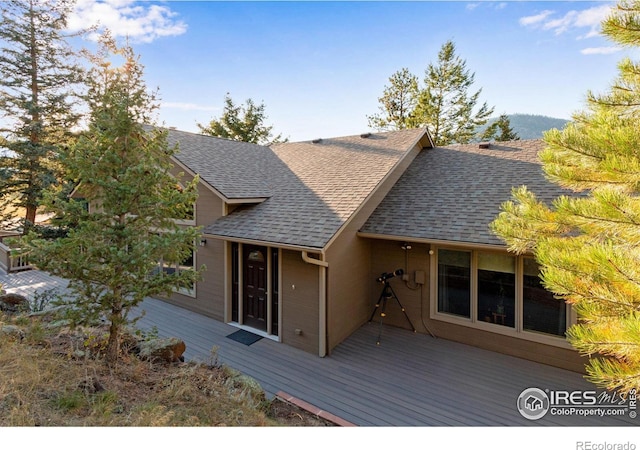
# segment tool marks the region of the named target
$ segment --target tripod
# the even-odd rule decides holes
[[[385,312],[388,300],[393,298],[397,302],[414,332],[416,332],[416,329],[413,325],[404,308],[390,285],[389,281],[385,279],[383,282],[384,286],[380,296],[370,317],[369,322],[373,320],[376,312],[380,306],[382,306],[380,314],[379,334],[376,344],[380,345],[382,330],[383,320],[386,315]]]

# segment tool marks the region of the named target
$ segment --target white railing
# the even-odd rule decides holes
[[[2,242],[0,240],[0,269],[2,269],[8,273],[23,270],[31,269],[32,267],[29,261],[29,253],[24,253],[22,249],[11,248]]]

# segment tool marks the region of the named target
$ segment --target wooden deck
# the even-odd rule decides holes
[[[330,356],[322,358],[265,338],[247,347],[226,337],[238,328],[154,299],[146,299],[140,307],[146,313],[138,324],[141,329],[157,328],[160,335],[179,337],[186,342],[185,358],[209,363],[214,359],[256,379],[270,397],[282,391],[358,426],[620,426],[637,425],[639,419],[633,420],[626,415],[621,417],[546,416],[535,422],[521,416],[516,408],[517,398],[524,389],[532,387],[553,390],[596,390],[580,374],[388,326],[384,327],[380,346],[376,345],[378,324],[366,324],[332,352]],[[33,272],[7,275],[0,271],[0,280],[8,291],[29,294],[37,285],[39,289],[61,282]]]

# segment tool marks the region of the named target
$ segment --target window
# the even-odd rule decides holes
[[[249,261],[258,262],[265,262],[265,260],[264,256],[262,252],[258,250],[257,250],[250,252],[247,258]]]
[[[434,312],[438,319],[508,334],[515,334],[535,340],[547,341],[549,337],[565,337],[569,315],[566,303],[545,289],[539,276],[540,269],[534,258],[528,257],[519,257],[504,253],[470,250],[457,250],[441,248],[434,253],[437,260],[433,267],[437,272],[437,283],[434,291],[435,301]]]
[[[511,256],[488,253],[478,253],[478,260],[477,281],[478,285],[477,294],[478,301],[477,314],[477,320],[493,323],[514,328],[515,324],[515,258]]]
[[[438,251],[438,311],[454,315],[470,318],[471,280],[471,252],[465,252],[442,249]]]
[[[179,263],[168,263],[162,260],[159,262],[159,267],[164,274],[171,275],[179,273],[183,270],[195,269],[195,253],[192,248],[190,255],[185,258],[184,260]],[[176,292],[187,295],[191,296],[195,296],[195,285],[188,287],[183,287],[179,288]]]
[[[566,331],[566,307],[564,302],[555,298],[553,294],[545,289],[542,284],[539,274],[539,266],[533,258],[523,258],[523,329],[530,331],[544,333],[560,336],[564,336]]]

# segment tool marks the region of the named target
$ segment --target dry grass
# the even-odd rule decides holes
[[[318,418],[280,402],[268,401],[257,383],[224,366],[187,363],[172,364],[143,361],[132,355],[125,355],[116,367],[110,368],[98,357],[78,356],[78,341],[83,345],[87,342],[86,335],[82,336],[64,330],[46,331],[44,324],[34,320],[14,319],[0,316],[0,323],[18,323],[25,332],[23,339],[0,334],[0,426],[26,427],[41,426],[107,426],[111,427],[202,426],[324,426],[329,424]]]

